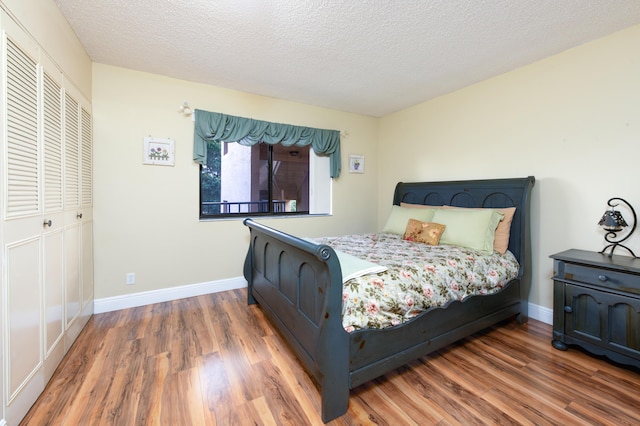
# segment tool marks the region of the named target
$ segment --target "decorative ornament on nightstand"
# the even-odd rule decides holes
[[[625,200],[618,197],[610,198],[607,203],[610,207],[610,210],[606,210],[598,224],[607,232],[604,237],[605,241],[609,243],[600,253],[606,253],[607,249],[611,249],[607,257],[612,257],[614,251],[617,247],[621,247],[625,249],[635,258],[637,258],[633,251],[621,243],[626,240],[632,235],[636,228],[637,217],[634,208]],[[633,216],[633,224],[625,237],[618,237],[618,233],[628,226],[628,225],[621,213],[614,208],[620,204],[613,201],[619,201],[625,204],[629,209]]]

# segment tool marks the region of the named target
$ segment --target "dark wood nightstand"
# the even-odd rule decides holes
[[[578,345],[595,354],[603,355],[616,362],[640,367],[640,259],[615,255],[611,259],[608,255],[595,252],[572,249],[550,256],[554,261],[553,347],[564,351],[570,343]]]

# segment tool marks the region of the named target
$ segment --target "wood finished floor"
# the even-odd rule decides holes
[[[243,289],[95,315],[89,322],[61,364],[45,390],[23,421],[22,425],[307,425],[322,425],[319,413],[320,398],[316,387],[280,337],[268,324],[258,306],[246,306],[246,293]],[[640,425],[640,373],[590,356],[575,348],[562,353],[550,346],[551,326],[534,320],[525,325],[510,321],[469,338],[352,390],[348,414],[330,423],[334,425],[454,425],[489,424],[569,425],[578,424],[611,425]]]

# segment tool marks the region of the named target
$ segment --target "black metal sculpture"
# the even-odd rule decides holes
[[[615,197],[608,200],[608,205],[612,208],[604,213],[598,224],[604,228],[607,232],[605,235],[605,241],[609,243],[600,253],[606,254],[606,250],[611,249],[607,257],[612,257],[614,251],[618,246],[626,249],[634,258],[638,258],[631,249],[621,243],[626,240],[632,235],[636,228],[637,218],[636,213],[632,206],[625,200],[619,197]],[[622,237],[618,237],[618,233],[628,226],[628,225],[620,212],[614,209],[619,203],[614,204],[613,201],[620,201],[628,207],[633,216],[633,224],[626,236]]]

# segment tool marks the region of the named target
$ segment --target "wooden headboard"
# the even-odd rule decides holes
[[[530,193],[535,181],[533,176],[522,178],[516,178],[462,181],[424,182],[407,183],[401,182],[396,185],[393,201],[394,206],[403,203],[438,206],[445,205],[472,208],[490,208],[517,207],[513,218],[509,242],[509,250],[513,253],[520,263],[530,269],[530,222],[529,213]]]

